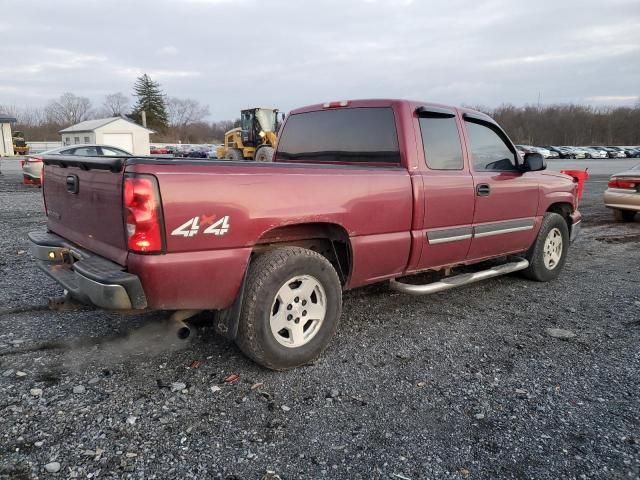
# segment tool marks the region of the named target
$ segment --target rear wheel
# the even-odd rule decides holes
[[[269,146],[262,146],[256,151],[254,159],[258,162],[272,162],[274,154],[274,148]]]
[[[628,210],[614,209],[613,212],[614,212],[614,216],[617,221],[626,222],[630,222],[634,220],[637,213],[636,211]]]
[[[225,159],[236,161],[240,161],[244,160],[244,158],[241,149],[231,148],[229,149],[228,149],[225,155]]]
[[[285,370],[310,363],[322,353],[335,333],[341,312],[342,300],[341,285],[336,271],[328,260],[316,252],[298,247],[284,247],[260,255],[250,264],[236,342],[245,354],[261,365],[274,370]]]
[[[530,264],[528,268],[522,272],[528,278],[539,281],[549,281],[558,277],[566,261],[566,256],[569,244],[569,233],[567,224],[564,218],[560,214],[549,212],[544,215],[542,224],[536,240],[526,256]]]

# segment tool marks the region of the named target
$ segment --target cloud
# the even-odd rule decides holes
[[[446,0],[315,0],[311,3],[292,0],[270,0],[267,8],[256,0],[141,0],[127,3],[127,15],[122,15],[121,2],[93,2],[65,0],[63,9],[55,2],[21,0],[20,7],[3,11],[0,28],[9,28],[0,43],[0,58],[12,60],[0,66],[0,104],[39,106],[67,91],[90,98],[98,105],[105,94],[119,91],[130,94],[135,78],[144,72],[152,76],[169,96],[193,98],[210,107],[213,119],[236,118],[241,108],[268,103],[285,110],[326,100],[378,96],[422,99],[451,104],[482,104],[489,107],[504,103],[523,104],[537,101],[538,95],[548,103],[593,102],[632,104],[640,93],[640,11],[635,0],[541,0],[534,2]],[[29,24],[29,32],[47,32],[42,36],[16,30],[15,26]],[[110,28],[97,28],[91,18]]]
[[[189,78],[201,76],[200,72],[194,71],[175,70],[157,69],[145,69],[138,67],[121,66],[114,69],[116,74],[132,79],[134,79],[146,73],[148,75],[152,78],[166,79],[167,78]]]
[[[603,96],[596,96],[588,97],[584,100],[591,103],[616,104],[620,103],[625,104],[633,104],[640,101],[640,96],[634,95],[622,95],[618,96],[614,95],[607,95]]]
[[[178,54],[179,53],[179,49],[178,48],[174,46],[169,45],[161,48],[156,51],[156,54],[162,56],[173,56]]]

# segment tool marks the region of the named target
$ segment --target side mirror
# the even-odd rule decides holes
[[[547,166],[546,161],[542,155],[538,153],[525,153],[524,158],[523,171],[538,171],[545,170]]]

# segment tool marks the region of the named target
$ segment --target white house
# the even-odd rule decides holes
[[[102,119],[88,120],[66,128],[60,131],[63,145],[84,144],[99,144],[108,145],[121,148],[135,155],[149,155],[150,151],[150,144],[149,136],[153,131],[141,126],[130,120],[122,117],[111,117]]]
[[[11,128],[11,124],[16,122],[16,118],[0,113],[0,157],[5,156],[14,156],[12,134]]]

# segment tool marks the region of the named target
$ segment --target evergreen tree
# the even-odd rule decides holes
[[[159,83],[152,80],[147,74],[143,74],[136,81],[134,85],[134,96],[137,97],[137,102],[132,112],[129,117],[138,123],[142,125],[141,112],[145,111],[146,115],[147,127],[156,130],[164,130],[168,124],[168,116],[167,116],[165,95],[162,91]]]

